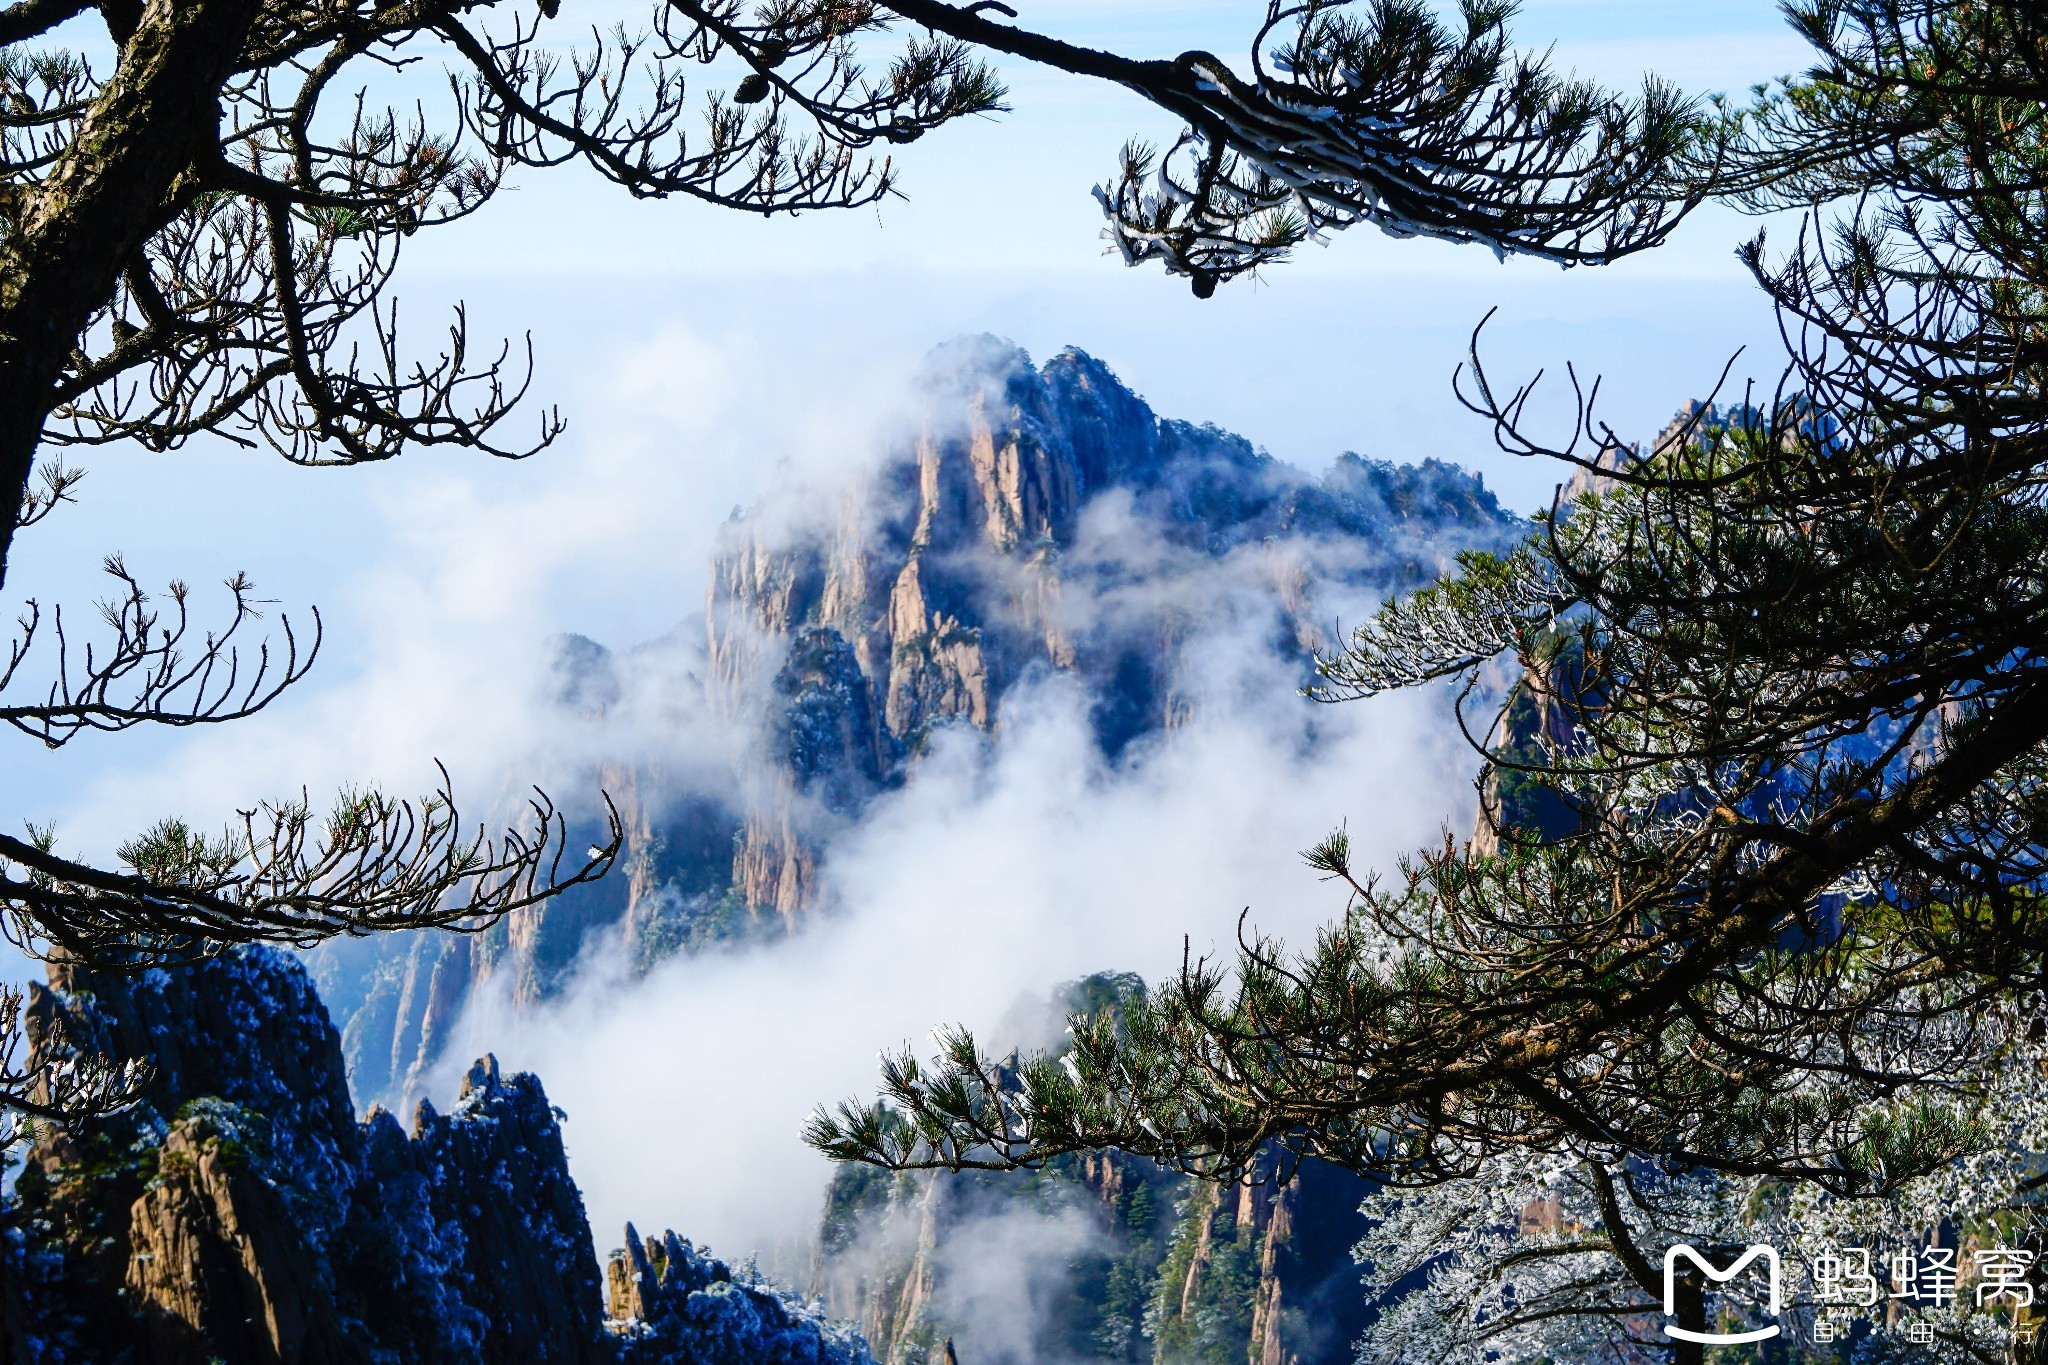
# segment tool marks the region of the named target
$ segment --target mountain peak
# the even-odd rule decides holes
[[[1011,340],[988,333],[962,335],[935,346],[921,362],[915,376],[915,388],[933,398],[942,400],[986,387],[1000,386],[1022,379],[1027,381],[1037,373],[1030,354]]]

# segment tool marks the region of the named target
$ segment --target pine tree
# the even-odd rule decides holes
[[[1523,677],[1507,724],[1466,718],[1485,761],[1489,837],[1423,850],[1385,879],[1357,867],[1341,832],[1306,856],[1349,894],[1342,914],[1303,952],[1247,931],[1233,962],[1197,960],[1120,1019],[1080,1026],[1066,1065],[1026,1062],[1022,1090],[998,1092],[971,1035],[953,1032],[928,1066],[907,1052],[886,1062],[883,1100],[816,1114],[809,1139],[835,1157],[899,1166],[1028,1166],[1061,1152],[1115,1146],[1215,1180],[1242,1178],[1272,1143],[1426,1192],[1381,1204],[1419,1266],[1425,1227],[1457,1206],[1494,1203],[1468,1234],[1482,1241],[1540,1173],[1574,1172],[1591,1261],[1530,1279],[1567,1322],[1487,1343],[1511,1359],[1578,1358],[1557,1342],[1617,1326],[1615,1300],[1649,1293],[1622,1250],[1626,1218],[1593,1207],[1600,1178],[1706,1199],[1763,1187],[1825,1208],[1879,1207],[1988,1162],[2039,1171],[2042,1134],[2007,1121],[2041,1089],[2035,1018],[2048,970],[2048,507],[2048,136],[2048,15],[2021,0],[1812,0],[1787,12],[1816,55],[1812,69],[1733,110],[1715,193],[1750,211],[1801,210],[1803,227],[1781,255],[1759,233],[1740,258],[1779,311],[1788,359],[1775,390],[1697,406],[1653,444],[1629,443],[1600,420],[1594,387],[1575,385],[1576,420],[1558,439],[1531,430],[1527,386],[1503,388],[1474,354],[1459,391],[1509,452],[1555,458],[1574,476],[1521,545],[1390,604],[1320,664],[1315,696],[1338,702],[1439,682],[1476,704],[1493,661],[1510,658]],[[1485,1294],[1452,1301],[1444,1331],[1484,1337]],[[1541,831],[1502,817],[1501,794],[1553,804]],[[2004,1191],[2030,1209],[2041,1188],[2028,1173]]]
[[[553,442],[563,421],[551,408],[517,436],[513,417],[534,376],[510,343],[473,349],[459,309],[436,356],[413,358],[387,288],[410,237],[481,212],[513,173],[579,163],[636,198],[683,196],[758,216],[876,204],[898,189],[893,150],[1004,100],[985,51],[1118,83],[1188,123],[1165,162],[1133,146],[1103,204],[1127,260],[1158,260],[1205,293],[1315,234],[1363,223],[1595,265],[1655,243],[1699,200],[1713,123],[1661,84],[1627,100],[1557,76],[1507,47],[1507,4],[1470,0],[1447,25],[1419,1],[1270,3],[1247,77],[1199,51],[1165,62],[1095,51],[990,16],[1018,17],[994,0],[658,0],[643,32],[589,30],[557,0],[17,0],[0,4],[0,503],[0,584],[19,533],[78,495],[68,448],[130,443],[161,453],[215,437],[311,466],[374,463],[429,445],[521,459]],[[620,845],[617,821],[586,857],[568,856],[566,823],[543,796],[525,826],[493,839],[463,820],[446,777],[423,801],[349,792],[322,818],[302,798],[252,804],[221,836],[166,822],[133,841],[110,870],[63,851],[47,828],[0,836],[0,921],[17,946],[125,971],[178,962],[253,940],[292,943],[400,927],[476,928],[604,872]],[[251,642],[258,598],[236,577],[221,625],[196,625],[182,584],[152,595],[114,558],[105,633],[89,642],[61,613],[30,606],[0,672],[0,720],[53,748],[84,732],[231,722],[259,710],[303,676],[320,646],[319,624]],[[18,999],[0,991],[0,1111],[73,1115],[126,1102],[138,1078],[21,1033]],[[116,54],[105,70],[65,45],[92,24]],[[424,84],[409,109],[368,99],[371,82]]]

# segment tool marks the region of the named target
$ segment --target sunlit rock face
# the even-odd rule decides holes
[[[1436,573],[1460,547],[1499,541],[1511,523],[1476,478],[1446,464],[1394,467],[1347,455],[1320,479],[1278,462],[1229,432],[1160,419],[1097,360],[1071,349],[1039,368],[1008,344],[983,337],[941,349],[927,365],[924,409],[913,437],[840,499],[832,517],[792,525],[773,504],[731,524],[713,576],[708,607],[712,690],[735,715],[760,694],[757,655],[775,656],[803,631],[833,631],[849,648],[870,693],[884,757],[913,753],[932,726],[959,720],[987,729],[1007,688],[1036,667],[1078,672],[1100,697],[1099,736],[1107,752],[1172,721],[1173,644],[1213,616],[1247,607],[1232,590],[1264,587],[1302,646],[1318,638],[1314,583],[1391,589]]]
[[[471,1071],[449,1113],[421,1104],[409,1133],[381,1108],[357,1121],[343,1070],[340,1041],[303,968],[288,955],[257,948],[179,972],[154,972],[134,982],[60,967],[36,1004],[46,1017],[60,1011],[77,1043],[124,1056],[155,1056],[159,1071],[143,1105],[96,1126],[40,1132],[20,1188],[38,1359],[174,1362],[451,1360],[596,1362],[607,1359],[597,1275],[580,1197],[568,1176],[557,1119],[533,1076],[501,1078],[488,1058]]]
[[[1273,646],[1302,660],[1327,638],[1331,590],[1382,592],[1434,577],[1460,548],[1501,544],[1514,526],[1476,477],[1441,462],[1399,467],[1347,455],[1314,478],[1215,428],[1161,419],[1096,359],[1070,349],[1038,368],[1015,346],[983,336],[935,352],[920,383],[923,406],[898,447],[819,511],[770,502],[728,525],[707,598],[708,690],[721,715],[763,718],[772,741],[738,824],[732,886],[741,904],[792,922],[812,904],[817,840],[873,793],[899,780],[939,726],[996,727],[1009,690],[1044,670],[1073,674],[1089,688],[1098,743],[1113,758],[1135,740],[1183,721],[1201,701],[1180,671],[1180,645],[1233,616],[1267,616]]]
[[[477,938],[414,937],[327,946],[313,960],[360,1091],[408,1108],[468,1004],[489,991],[520,1009],[559,991],[594,943],[633,969],[724,939],[793,933],[820,908],[826,850],[883,793],[905,781],[941,729],[995,732],[1016,688],[1054,673],[1085,687],[1097,745],[1109,761],[1200,712],[1203,686],[1187,665],[1190,643],[1235,625],[1306,677],[1310,653],[1381,594],[1435,577],[1461,548],[1500,546],[1518,530],[1476,477],[1441,461],[1399,466],[1347,454],[1318,476],[1279,462],[1230,432],[1159,417],[1100,361],[1071,349],[1039,366],[1010,343],[984,336],[948,344],[929,357],[901,420],[838,486],[785,486],[724,526],[701,617],[652,645],[616,651],[575,635],[560,637],[540,691],[563,727],[619,722],[626,696],[699,711],[732,741],[718,774],[680,774],[646,758],[640,733],[577,783],[617,801],[628,835],[621,870],[600,884],[523,912]]]
[[[445,1113],[422,1101],[408,1130],[380,1107],[356,1119],[342,1070],[340,1040],[303,967],[285,954],[254,948],[190,969],[127,980],[60,967],[34,999],[35,1029],[46,1032],[59,1017],[77,1045],[157,1059],[157,1076],[140,1106],[90,1127],[39,1129],[15,1194],[17,1235],[0,1247],[0,1359],[31,1365],[245,1365],[467,1365],[698,1365],[729,1360],[863,1365],[867,1349],[849,1325],[831,1323],[791,1296],[744,1278],[692,1248],[628,1284],[613,1270],[614,1299],[608,1310],[581,1198],[569,1173],[558,1114],[533,1075],[503,1076],[489,1056],[473,1065]]]

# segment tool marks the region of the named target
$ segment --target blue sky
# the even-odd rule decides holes
[[[1621,431],[1649,434],[1742,344],[1770,346],[1771,320],[1729,253],[1757,224],[1720,211],[1701,212],[1666,247],[1603,270],[1571,270],[1359,231],[1202,303],[1183,284],[1105,257],[1090,186],[1108,174],[1123,140],[1173,130],[1122,90],[1011,65],[1012,113],[943,131],[910,149],[902,164],[905,199],[871,210],[761,222],[687,202],[639,203],[579,172],[528,173],[477,219],[417,239],[399,278],[406,319],[422,349],[435,344],[446,308],[466,299],[477,334],[534,332],[540,395],[561,405],[572,426],[559,446],[523,466],[439,453],[359,470],[299,471],[266,456],[200,448],[163,458],[116,450],[91,454],[79,504],[21,539],[6,594],[84,604],[100,556],[119,549],[147,579],[210,583],[243,568],[285,606],[321,605],[331,638],[320,672],[274,718],[225,731],[83,739],[57,757],[12,749],[9,820],[54,818],[81,846],[102,848],[141,818],[173,808],[207,822],[255,794],[361,776],[415,786],[428,752],[490,763],[494,687],[516,691],[522,651],[560,629],[623,646],[664,632],[701,601],[704,556],[716,524],[770,481],[832,468],[919,354],[960,332],[996,331],[1043,357],[1070,343],[1101,356],[1165,415],[1218,422],[1309,468],[1347,449],[1395,459],[1448,458],[1474,466],[1517,509],[1545,503],[1556,471],[1503,457],[1452,398],[1449,379],[1480,316],[1497,305],[1488,351],[1503,376],[1573,363],[1606,377],[1610,417]],[[1771,4],[1540,0],[1525,5],[1515,32],[1581,73],[1624,85],[1655,68],[1691,90],[1734,89],[1797,68],[1803,54]],[[1237,54],[1261,5],[1254,0],[1037,0],[1022,21],[1085,42],[1152,56],[1197,47]],[[643,0],[609,0],[581,11],[599,24],[644,14]]]

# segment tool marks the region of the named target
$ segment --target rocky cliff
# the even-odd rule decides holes
[[[665,765],[655,743],[625,745],[591,776],[617,799],[629,836],[622,873],[472,936],[398,935],[331,943],[307,959],[341,1027],[331,1022],[297,958],[251,951],[184,973],[121,980],[59,970],[35,1008],[72,1016],[74,1036],[113,1055],[157,1057],[159,1081],[145,1106],[89,1131],[41,1133],[8,1214],[0,1327],[14,1359],[40,1361],[864,1361],[866,1347],[798,1300],[720,1264],[677,1236],[628,1235],[600,1276],[553,1112],[537,1080],[478,1063],[446,1113],[414,1099],[478,993],[500,989],[513,1006],[545,998],[600,940],[637,965],[741,936],[792,933],[817,906],[832,840],[908,774],[941,727],[1000,728],[1007,698],[1039,676],[1065,673],[1086,688],[1096,742],[1110,762],[1204,706],[1188,643],[1228,627],[1303,665],[1337,614],[1436,574],[1460,548],[1499,545],[1517,530],[1477,479],[1445,463],[1398,466],[1348,455],[1311,477],[1227,432],[1160,418],[1099,362],[1075,350],[1036,366],[1016,348],[984,337],[936,353],[899,435],[841,489],[788,490],[726,526],[701,619],[650,646],[619,652],[566,636],[541,687],[567,723],[612,717],[647,687],[730,735],[731,760],[714,773]],[[815,1285],[893,1361],[940,1360],[953,1329],[976,1326],[974,1365],[1006,1359],[1308,1362],[1339,1359],[1350,1330],[1320,1295],[1348,1277],[1356,1192],[1317,1167],[1282,1185],[1216,1193],[1112,1154],[1016,1181],[840,1177]],[[1032,1266],[1023,1325],[990,1327],[988,1266]],[[355,1112],[354,1092],[413,1116]]]
[[[33,1028],[44,1030],[58,1012],[81,1047],[156,1060],[156,1077],[144,1104],[88,1128],[40,1127],[13,1195],[0,1203],[0,1359],[15,1365],[456,1365],[740,1365],[862,1365],[870,1359],[858,1336],[788,1295],[743,1279],[671,1232],[659,1251],[615,1253],[608,1310],[583,1206],[564,1155],[560,1115],[532,1075],[504,1076],[489,1056],[471,1068],[447,1113],[421,1102],[408,1129],[381,1107],[356,1118],[343,1070],[340,1038],[297,961],[261,948],[186,970],[122,979],[58,967],[32,1001]]]
[[[491,984],[517,1005],[548,995],[601,934],[636,965],[735,936],[792,933],[818,900],[824,852],[878,793],[900,783],[939,727],[998,728],[1007,694],[1036,675],[1064,672],[1087,687],[1098,744],[1113,760],[1137,740],[1183,722],[1202,705],[1201,686],[1183,664],[1188,641],[1236,623],[1302,664],[1338,614],[1354,615],[1376,595],[1434,577],[1460,548],[1501,545],[1517,528],[1475,476],[1437,460],[1401,466],[1344,454],[1322,475],[1304,474],[1228,432],[1159,417],[1098,360],[1069,349],[1041,366],[1010,344],[986,337],[949,344],[931,356],[897,435],[840,488],[789,488],[727,524],[714,562],[702,624],[677,633],[686,658],[655,685],[677,703],[702,707],[737,739],[730,773],[681,777],[624,753],[596,775],[620,802],[630,833],[624,876],[515,916],[487,935],[334,945],[314,958],[323,989],[341,1018],[352,1073],[365,1092],[407,1104],[465,1004]],[[567,715],[604,715],[646,670],[644,651],[615,652],[571,636],[559,642],[548,689]]]
[[[1246,1184],[1227,1188],[1205,1185],[1187,1191],[1179,1205],[1177,1223],[1155,1285],[1146,1323],[1157,1365],[1203,1365],[1212,1360],[1246,1361],[1250,1365],[1335,1365],[1352,1360],[1355,1343],[1370,1321],[1371,1305],[1362,1291],[1352,1250],[1368,1228],[1358,1208],[1371,1187],[1361,1178],[1320,1161],[1307,1161],[1288,1172],[1271,1166]]]
[[[808,793],[828,774],[842,784],[824,803],[842,809],[942,723],[993,724],[1007,688],[1037,668],[1077,672],[1098,698],[1097,733],[1107,753],[1176,720],[1175,643],[1230,612],[1277,606],[1285,633],[1298,649],[1321,639],[1320,591],[1334,585],[1389,590],[1438,573],[1458,548],[1501,540],[1512,524],[1476,478],[1441,463],[1396,467],[1348,455],[1314,479],[1218,429],[1159,419],[1097,360],[1071,349],[1039,368],[1008,344],[982,337],[935,354],[921,386],[926,402],[914,435],[842,498],[828,522],[791,523],[772,505],[731,523],[715,569],[708,607],[710,687],[728,713],[740,714],[763,695],[761,657],[833,659],[835,667],[777,679],[786,709],[834,716],[829,735],[778,754],[795,787]],[[773,904],[764,885],[748,903]]]
[[[883,1365],[934,1365],[946,1340],[957,1337],[976,1365],[1119,1362],[1153,1365],[1344,1365],[1371,1316],[1351,1251],[1368,1230],[1359,1208],[1370,1188],[1363,1179],[1321,1162],[1269,1163],[1244,1185],[1219,1187],[1172,1174],[1152,1162],[1115,1151],[1060,1159],[1029,1173],[892,1176],[855,1166],[836,1172],[821,1230],[815,1284],[833,1313],[855,1319]],[[1129,974],[1104,974],[1062,987],[1055,1001],[1067,1013],[1115,1007],[1143,984]]]

